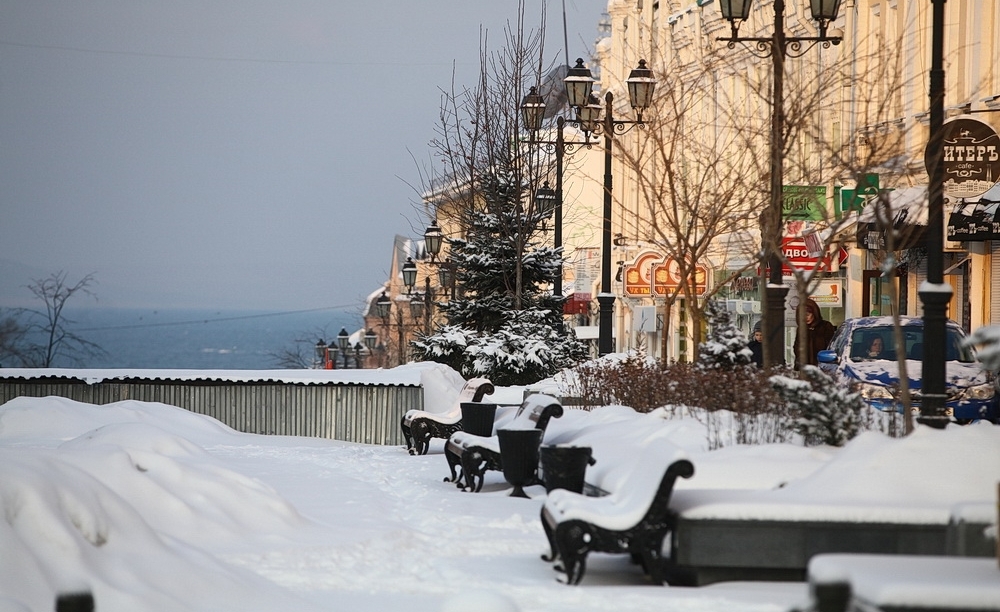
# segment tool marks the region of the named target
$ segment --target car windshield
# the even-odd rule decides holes
[[[894,331],[891,325],[863,327],[854,330],[851,337],[850,350],[850,358],[855,361],[878,359],[883,360],[897,360],[898,352],[894,340]],[[957,328],[947,327],[945,357],[947,361],[974,362],[975,356],[971,348],[963,346],[964,335]],[[922,360],[925,353],[923,341],[923,327],[910,325],[903,328],[905,357],[909,359]]]

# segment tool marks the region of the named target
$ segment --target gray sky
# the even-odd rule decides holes
[[[424,222],[414,210],[420,180],[417,165],[429,163],[441,89],[449,87],[454,66],[459,84],[472,84],[479,66],[480,25],[488,28],[492,48],[501,44],[505,22],[516,19],[517,0],[447,0],[344,2],[332,0],[0,0],[0,307],[28,296],[24,283],[64,269],[72,282],[93,271],[100,305],[117,306],[302,309],[354,304],[386,279],[394,234],[421,235]],[[606,0],[566,0],[571,60],[591,52]],[[563,57],[561,1],[548,1],[547,57]],[[542,1],[527,3],[527,25],[537,29]]]

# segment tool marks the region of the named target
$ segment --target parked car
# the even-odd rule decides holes
[[[879,410],[902,412],[899,369],[897,359],[898,351],[904,351],[912,410],[919,413],[921,401],[922,360],[926,352],[923,341],[923,318],[900,317],[904,345],[896,347],[892,316],[848,319],[840,325],[827,350],[818,352],[819,367],[859,394],[871,406]],[[995,423],[1000,419],[1000,396],[994,383],[994,375],[983,370],[976,359],[974,349],[964,345],[965,334],[957,323],[949,320],[946,325],[946,344],[943,348],[946,371],[947,415],[964,424],[976,420],[988,420]]]

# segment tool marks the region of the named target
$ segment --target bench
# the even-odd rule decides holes
[[[434,413],[421,410],[408,410],[401,419],[401,428],[408,452],[412,455],[426,455],[432,438],[448,439],[454,432],[462,430],[462,419],[461,404],[468,402],[480,402],[484,396],[494,393],[494,386],[487,378],[472,378],[464,384],[451,408],[446,413]]]
[[[445,478],[445,482],[453,482],[465,491],[479,492],[482,488],[485,473],[490,470],[499,471],[503,469],[500,451],[499,437],[495,435],[488,437],[474,435],[463,431],[452,433],[445,446],[445,453],[451,473],[450,478]],[[539,429],[544,433],[551,418],[557,418],[563,415],[563,408],[556,398],[542,394],[534,394],[524,399],[511,420],[504,427],[508,429]]]
[[[995,558],[967,558],[948,556],[937,556],[854,554],[820,554],[810,559],[808,573],[810,600],[805,607],[795,608],[793,612],[1000,612],[1000,569]]]
[[[596,497],[563,490],[554,490],[548,496],[541,511],[541,518],[551,552],[542,559],[554,563],[554,567],[561,572],[560,581],[573,585],[579,583],[584,575],[587,555],[591,552],[626,553],[642,564],[644,570],[656,584],[662,584],[666,577],[661,555],[664,540],[673,529],[675,518],[668,506],[677,477],[690,478],[694,472],[693,466],[681,449],[663,439],[652,439],[636,450],[628,464],[628,471],[619,477],[589,484],[591,490],[606,491],[606,495]]]

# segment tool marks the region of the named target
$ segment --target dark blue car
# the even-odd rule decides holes
[[[919,412],[921,397],[922,359],[931,348],[923,344],[923,318],[900,317],[903,340],[902,345],[896,346],[892,317],[864,317],[846,320],[838,329],[827,350],[818,352],[819,367],[862,397],[869,405],[879,410],[901,412],[903,408],[900,395],[899,352],[905,357],[906,373],[913,412]],[[956,322],[948,321],[946,327],[946,346],[936,348],[944,351],[946,371],[947,415],[964,424],[981,419],[996,423],[1000,417],[999,401],[993,375],[980,367],[973,349],[965,344],[966,335]]]

